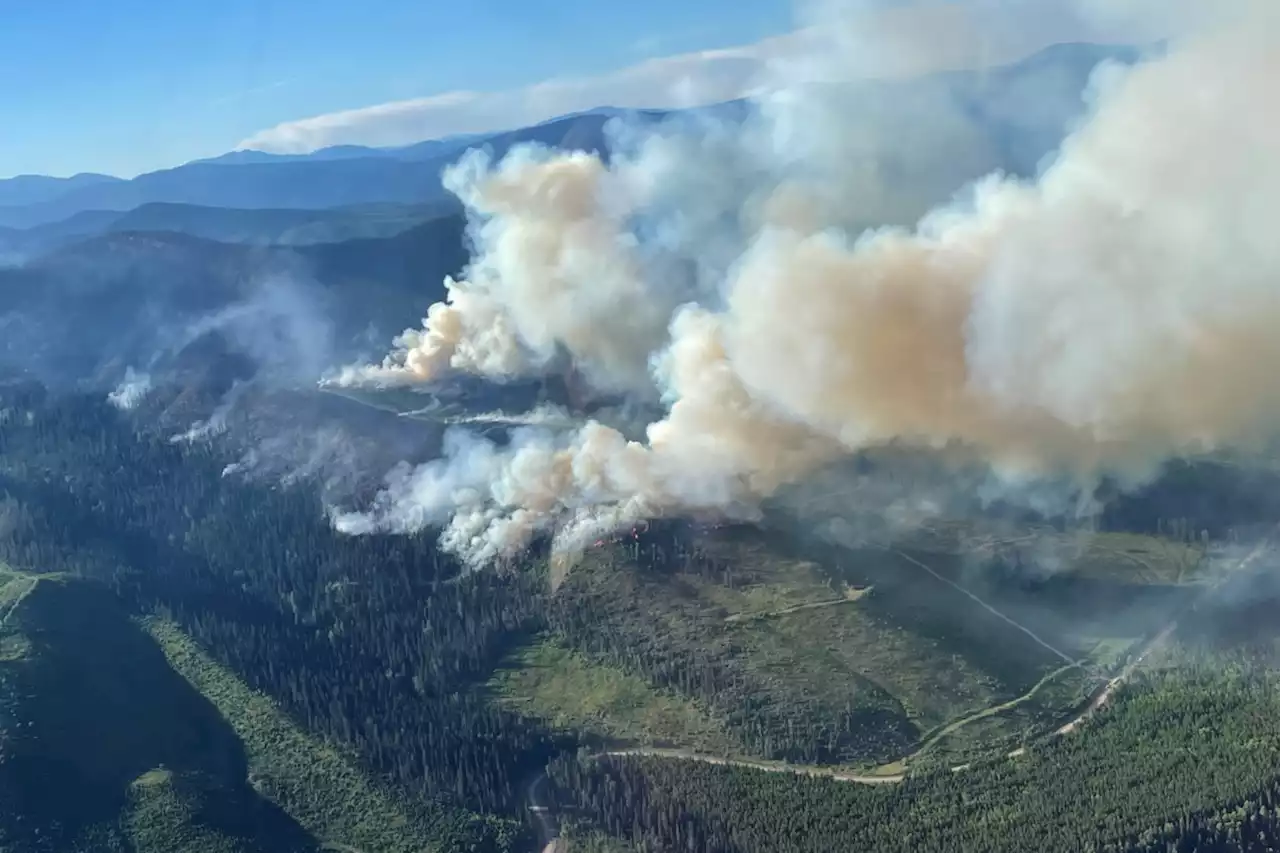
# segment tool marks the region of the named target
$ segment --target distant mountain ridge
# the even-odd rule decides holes
[[[412,204],[377,200],[356,183],[302,189],[346,198],[350,203],[311,210],[288,206],[226,207],[151,201],[127,211],[85,210],[25,231],[0,232],[0,254],[23,240],[45,240],[44,246],[0,270],[0,359],[33,370],[48,384],[115,384],[127,365],[146,371],[156,380],[184,369],[183,352],[196,364],[217,364],[220,389],[251,373],[243,359],[285,371],[289,383],[318,375],[333,365],[378,357],[391,336],[418,322],[429,305],[444,298],[442,280],[463,270],[469,258],[466,217],[458,202],[439,188],[439,166],[456,158],[451,154],[415,162],[384,158],[225,165],[204,163],[144,176],[154,182],[198,175],[212,186],[249,188],[245,176],[312,174],[413,176],[420,187],[436,186],[434,194]],[[968,182],[994,170],[1033,174],[1087,107],[1083,93],[1096,62],[1113,57],[1127,60],[1137,52],[1087,46],[1062,46],[1020,65],[991,72],[814,91],[814,98],[832,98],[824,107],[857,116],[874,109],[881,139],[854,154],[867,157],[886,175],[902,174],[891,195],[902,220],[948,199]],[[617,112],[602,110],[485,138],[495,156],[529,140],[567,148],[607,150],[605,126]],[[81,202],[86,194],[147,186],[142,180],[90,186],[72,192]],[[936,109],[959,114],[968,129],[958,134],[937,122]],[[938,131],[923,145],[903,145],[920,122]],[[719,106],[727,121],[748,114],[741,101]],[[672,114],[633,113],[647,121]],[[842,222],[852,233],[862,225]]]
[[[330,146],[306,153],[279,153],[248,149],[238,149],[215,157],[194,161],[200,163],[212,163],[226,165],[241,165],[249,163],[267,163],[309,161],[329,161],[353,159],[368,157],[413,160],[431,157],[483,139],[487,134],[461,134],[438,139],[427,140],[403,146],[377,147],[350,144]]]
[[[655,122],[682,112],[671,110],[634,110],[603,107],[502,133],[457,136],[393,148],[339,145],[301,156],[242,150],[125,180],[97,174],[63,179],[28,176],[0,181],[0,229],[28,229],[66,220],[89,211],[125,211],[154,203],[247,209],[322,209],[361,204],[435,205],[449,197],[440,183],[440,171],[471,146],[484,145],[499,157],[516,144],[534,142],[555,147],[607,151],[606,124],[621,115],[638,122]],[[949,72],[908,81],[865,81],[850,85],[851,109],[864,101],[896,112],[901,104],[944,96],[953,101],[1025,171],[1035,165],[1031,158],[1050,152],[1068,125],[1084,110],[1082,95],[1094,66],[1107,59],[1130,61],[1141,53],[1137,48],[1085,44],[1055,45],[1012,65],[984,71]],[[732,121],[749,113],[744,102],[731,102],[702,109]]]
[[[393,335],[415,322],[430,304],[444,298],[443,278],[459,274],[467,262],[464,215],[454,212],[432,217],[395,235],[289,247],[225,243],[168,230],[104,233],[79,240],[14,268],[0,268],[0,362],[20,366],[59,388],[80,383],[115,385],[126,365],[150,372],[157,381],[172,374],[212,371],[223,391],[264,364],[287,374],[286,381],[314,382],[325,368],[373,355]]]
[[[7,254],[15,261],[26,261],[79,240],[104,234],[144,231],[180,233],[221,242],[258,245],[304,246],[350,239],[388,237],[441,214],[459,209],[456,202],[442,201],[436,204],[370,204],[321,209],[289,208],[230,208],[152,201],[127,211],[89,210],[76,213],[65,219],[25,229],[0,229],[0,258]]]
[[[87,187],[115,183],[123,183],[124,179],[108,175],[93,173],[81,173],[66,178],[62,178],[39,175],[21,175],[0,181],[0,206],[17,206],[38,204],[52,200],[66,193]]]
[[[269,155],[258,157],[248,152],[228,162],[204,161],[144,174],[127,181],[119,180],[78,185],[60,195],[29,204],[0,204],[0,227],[27,229],[63,220],[85,211],[125,211],[155,202],[229,208],[322,209],[371,203],[437,204],[449,197],[440,182],[440,171],[474,143],[465,139],[455,142],[430,140],[401,150],[400,154],[385,153],[375,156],[280,158]],[[499,156],[514,145],[531,141],[558,147],[601,149],[605,147],[604,125],[613,117],[613,112],[594,112],[486,137],[482,141]]]

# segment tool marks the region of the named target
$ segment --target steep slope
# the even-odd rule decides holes
[[[64,577],[11,575],[0,593],[4,605],[0,633],[0,687],[4,697],[0,715],[0,848],[9,851],[125,850],[150,851],[308,851],[317,847],[303,829],[249,786],[244,750],[234,731],[210,703],[168,666],[158,647],[117,607],[107,591],[89,582]]]
[[[0,323],[5,330],[0,359],[33,371],[51,384],[90,381],[115,386],[127,366],[152,373],[155,379],[174,367],[182,351],[213,336],[221,340],[209,352],[224,350],[249,363],[249,374],[237,368],[234,378],[246,378],[264,365],[278,371],[289,381],[313,381],[323,370],[383,348],[392,335],[417,322],[428,305],[443,297],[443,278],[459,272],[466,262],[463,216],[456,214],[433,218],[392,237],[353,240],[295,248],[246,246],[163,232],[109,234],[64,247],[20,268],[0,269]]]
[[[366,776],[341,752],[315,738],[284,715],[267,697],[248,688],[228,670],[218,665],[173,623],[149,618],[145,626],[164,651],[169,663],[217,707],[241,737],[248,757],[249,777],[256,790],[288,811],[329,850],[355,850],[385,853],[414,853],[449,848],[445,839],[468,839],[468,830],[484,824],[486,820],[458,810],[418,808]],[[456,842],[465,849],[468,840]]]
[[[249,689],[227,670],[217,665],[174,624],[154,617],[140,622],[129,619],[108,590],[89,581],[62,576],[21,574],[0,570],[0,798],[0,850],[10,853],[33,851],[127,851],[134,853],[278,853],[327,850],[403,853],[469,849],[488,820],[461,811],[411,802],[366,775],[346,755],[297,726],[265,696]]]
[[[274,701],[311,733],[394,784],[430,814],[431,836],[449,853],[510,853],[524,849],[518,822],[492,817],[518,808],[520,780],[546,760],[552,746],[537,728],[481,703],[463,689],[470,679],[484,677],[506,642],[528,620],[537,595],[531,578],[462,577],[423,539],[343,539],[332,531],[311,491],[248,483],[222,475],[223,465],[210,451],[140,436],[100,399],[72,402],[64,418],[48,410],[0,424],[0,461],[6,467],[3,491],[13,499],[0,504],[0,541],[11,564],[56,566],[102,579],[140,607],[166,613],[227,669]],[[254,699],[251,713],[237,717],[241,699],[222,700],[224,686],[181,665],[229,718],[249,748],[251,772],[259,746],[284,742],[269,733],[258,739],[249,728],[261,722],[263,703]],[[140,498],[150,507],[135,514],[117,500]],[[287,744],[278,760],[297,765],[296,747]],[[286,775],[311,772],[320,761],[308,759]],[[347,808],[345,795],[336,793],[328,810]],[[280,800],[309,829],[304,812]],[[346,840],[366,853],[380,848]],[[285,578],[296,570],[302,584]]]
[[[112,225],[122,214],[118,211],[83,210],[64,219],[29,228],[7,228],[0,231],[0,251],[10,255],[15,263],[25,262],[43,253],[72,242],[109,231]]]

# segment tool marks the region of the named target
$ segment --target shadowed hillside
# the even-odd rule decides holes
[[[90,582],[62,577],[11,575],[1,591],[0,680],[4,697],[0,755],[0,787],[5,808],[0,813],[0,846],[9,851],[125,850],[148,851],[308,851],[315,844],[293,820],[260,796],[248,785],[245,753],[234,731],[207,700],[169,667],[158,646],[117,607],[107,591]]]

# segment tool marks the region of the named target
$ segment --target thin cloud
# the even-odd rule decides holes
[[[285,122],[244,139],[236,147],[282,153],[304,153],[332,145],[349,144],[391,146],[454,135],[491,132],[532,124],[560,115],[606,106],[629,108],[696,106],[740,97],[764,69],[760,58],[750,53],[754,47],[724,51],[709,51],[650,60],[598,77],[550,79],[521,89],[498,92],[453,91],[426,97],[391,102]]]
[[[265,83],[242,90],[226,94],[218,97],[209,102],[211,106],[215,106],[244,100],[291,85],[296,81],[292,78],[286,78]]]
[[[242,140],[236,148],[285,153],[305,153],[332,145],[395,146],[433,138],[500,131],[603,106],[623,108],[688,108],[739,98],[770,88],[778,82],[827,78],[833,65],[820,59],[838,50],[840,79],[899,77],[1012,62],[1052,43],[1072,41],[1121,42],[1140,36],[1131,28],[1100,25],[1094,16],[1077,14],[1077,4],[1098,1],[1011,3],[974,2],[936,2],[850,14],[846,11],[784,34],[741,46],[649,59],[610,73],[589,77],[552,79],[518,89],[495,92],[456,91],[325,114],[278,124]],[[1026,5],[1025,15],[1015,9]]]

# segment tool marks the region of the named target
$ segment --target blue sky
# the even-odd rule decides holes
[[[94,170],[127,176],[226,151],[268,127],[311,116],[458,90],[506,91],[550,78],[598,75],[654,57],[749,43],[790,28],[792,17],[789,0],[456,0],[450,3],[410,0],[48,0],[7,4],[0,39],[0,110],[5,130],[0,136],[0,177],[26,173],[62,175]]]

